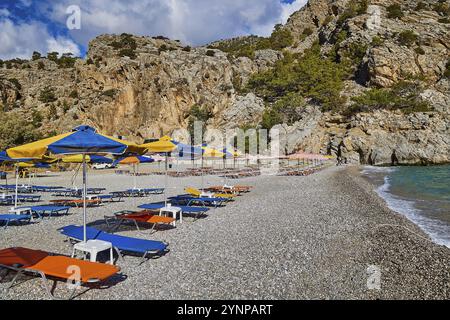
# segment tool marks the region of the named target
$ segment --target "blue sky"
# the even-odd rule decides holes
[[[190,45],[202,45],[215,40],[250,34],[268,36],[276,23],[285,23],[289,15],[303,6],[307,0],[89,0],[0,0],[0,59],[29,58],[34,50],[45,54],[50,51],[71,52],[76,55],[84,56],[87,49],[89,40],[100,34],[125,32],[140,35],[163,35]],[[65,12],[70,5],[77,5],[81,11],[81,29],[69,30],[66,24],[69,15]]]

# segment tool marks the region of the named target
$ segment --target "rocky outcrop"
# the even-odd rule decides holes
[[[382,110],[348,115],[325,113],[317,105],[291,106],[296,110],[301,110],[293,125],[281,124],[274,127],[280,134],[283,154],[300,150],[341,155],[350,161],[375,164],[390,163],[394,158],[403,163],[434,163],[449,162],[449,144],[450,85],[448,74],[450,33],[444,15],[433,9],[438,0],[425,0],[425,9],[416,10],[417,2],[412,0],[394,1],[402,6],[404,16],[400,18],[388,18],[386,9],[393,1],[371,0],[362,12],[348,14],[348,10],[351,0],[310,0],[304,8],[293,14],[283,28],[290,31],[294,39],[293,45],[282,51],[270,50],[256,50],[252,58],[242,57],[234,58],[216,48],[227,44],[231,46],[243,41],[256,42],[259,37],[247,37],[221,41],[205,47],[192,48],[162,37],[151,38],[126,35],[101,35],[90,42],[86,59],[77,59],[73,66],[63,67],[54,61],[43,58],[0,68],[0,108],[6,112],[21,113],[25,119],[40,125],[40,131],[44,135],[67,130],[80,123],[92,124],[106,134],[123,136],[136,142],[170,133],[176,128],[188,128],[192,107],[199,106],[211,116],[206,125],[211,129],[217,127],[224,129],[258,126],[268,102],[244,88],[252,75],[269,69],[288,52],[301,53],[319,40],[323,54],[336,51],[336,59],[340,59],[350,49],[357,49],[360,56],[354,66],[354,78],[348,79],[340,95],[351,98],[371,88],[388,88],[399,81],[412,78],[421,80],[423,87],[419,93],[422,99],[429,102],[434,112],[404,114],[399,112]],[[400,42],[400,34],[408,30],[413,32],[412,41]]]
[[[245,96],[238,96],[235,102],[228,108],[226,110],[218,121],[217,126],[227,129],[232,129],[241,127],[247,125],[251,125],[256,123],[260,123],[262,114],[264,112],[265,106],[264,101],[252,93],[250,93]]]
[[[321,116],[315,111],[308,113],[305,123],[301,121],[291,126],[281,125],[274,128],[281,131],[282,150],[289,153],[299,149],[309,152],[338,155],[346,159],[350,162],[375,165],[390,164],[394,163],[411,164],[450,163],[450,115],[436,112],[424,113],[415,113],[405,116],[402,112],[379,111],[371,113],[360,113],[348,120],[341,116],[332,115],[327,113]]]

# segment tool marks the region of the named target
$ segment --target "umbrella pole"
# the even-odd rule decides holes
[[[166,191],[167,193],[168,176],[168,154],[166,151],[165,156],[165,186],[164,190],[165,206],[167,206],[167,196]]]
[[[203,165],[203,156],[202,154],[201,165],[201,190],[203,190],[204,186],[204,180]]]
[[[15,169],[16,176],[15,193],[14,209],[15,208],[17,208],[18,202],[18,181],[19,173],[18,166],[16,163],[16,171]]]
[[[133,177],[134,183],[134,189],[137,189],[136,174],[137,173],[136,170],[136,164],[133,164],[133,168],[134,178]]]
[[[86,203],[87,189],[86,174],[87,176],[86,167],[86,154],[83,154],[82,162],[83,170],[83,241],[86,242],[87,240],[87,233],[86,226],[87,221]]]

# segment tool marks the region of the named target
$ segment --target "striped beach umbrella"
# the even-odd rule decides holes
[[[113,163],[113,160],[107,157],[99,155],[85,155],[85,160],[87,163],[96,164],[106,163],[110,164]],[[62,158],[62,162],[65,163],[82,163],[83,161],[83,154],[77,154],[75,155],[71,155],[65,156]]]
[[[86,159],[87,155],[96,155],[112,154],[119,155],[127,152],[131,152],[141,154],[145,153],[146,149],[135,144],[101,134],[91,127],[86,125],[81,125],[69,132],[20,146],[8,149],[6,152],[8,156],[14,159],[21,158],[30,158],[37,159],[45,155],[51,154],[56,155],[73,155],[82,154],[83,178],[83,239],[86,243],[86,196],[87,192],[86,177]]]

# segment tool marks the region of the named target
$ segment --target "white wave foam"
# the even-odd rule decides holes
[[[376,189],[377,193],[385,200],[390,209],[403,215],[421,228],[424,232],[428,234],[435,243],[446,246],[450,248],[450,226],[444,224],[438,220],[429,218],[423,215],[422,211],[414,206],[414,201],[405,199],[395,195],[390,192],[390,178],[387,174],[384,178],[384,184]]]
[[[393,167],[386,167],[368,166],[364,166],[364,168],[362,171],[363,174],[380,173],[387,173],[385,174],[391,173],[397,170],[397,168]]]

